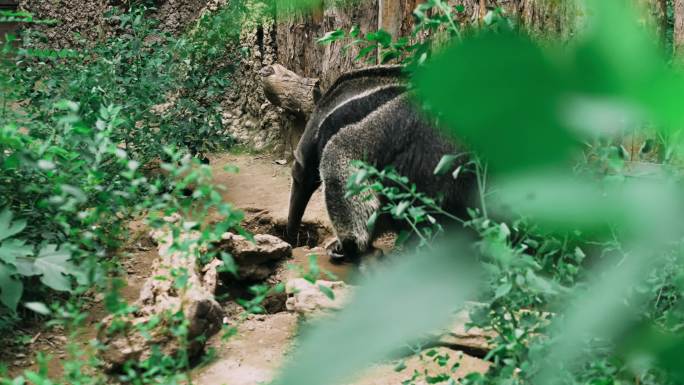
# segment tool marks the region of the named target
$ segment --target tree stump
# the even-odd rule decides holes
[[[317,101],[321,95],[319,79],[302,77],[291,71],[279,64],[274,64],[263,68],[260,72],[262,79],[264,92],[266,97],[271,103],[284,109],[300,117],[307,117],[313,110]]]

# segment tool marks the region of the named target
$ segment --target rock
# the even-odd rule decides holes
[[[354,288],[341,281],[329,281],[319,280],[314,284],[302,278],[297,278],[287,282],[286,287],[286,292],[288,296],[286,307],[288,311],[293,312],[309,317],[315,317],[333,311],[342,309],[349,301]],[[329,298],[324,291],[320,288],[322,286],[328,288],[334,295],[334,299]]]
[[[277,267],[272,264],[263,264],[261,265],[251,265],[239,266],[238,275],[240,280],[245,280],[260,281],[264,280],[274,273]]]
[[[430,383],[422,374],[426,372],[431,376],[436,376],[440,374],[445,374],[456,380],[460,379],[471,373],[486,373],[492,363],[470,356],[459,351],[439,347],[423,350],[421,354],[407,357],[401,361],[386,363],[380,363],[363,372],[359,379],[353,382],[353,385],[390,385],[408,383],[419,385],[426,385]],[[427,355],[428,352],[435,357],[439,356],[447,362],[441,367],[435,359]],[[414,381],[409,381],[417,371],[419,377]],[[404,370],[396,370],[400,362]],[[449,383],[445,381],[440,383]]]
[[[154,263],[152,275],[145,282],[135,303],[136,311],[124,316],[109,316],[102,321],[103,326],[97,337],[106,348],[99,352],[107,370],[116,370],[130,360],[145,360],[151,356],[153,349],[157,348],[165,355],[174,356],[181,348],[186,350],[191,358],[203,349],[206,338],[197,338],[201,336],[210,337],[221,329],[224,316],[223,310],[214,298],[217,274],[216,269],[220,264],[213,262],[207,265],[199,272],[196,249],[200,234],[196,232],[182,233],[176,240],[169,229],[165,231],[155,231],[153,236],[158,243],[159,259]],[[187,324],[189,344],[185,345],[180,343],[168,326],[174,322],[171,315],[183,311]],[[177,289],[173,277],[179,271],[184,271],[186,275],[186,284],[182,291]],[[173,247],[176,241],[189,243],[189,250],[178,250]],[[143,334],[138,331],[146,328],[150,321],[159,325]]]
[[[231,254],[237,264],[241,267],[260,265],[270,262],[278,261],[292,256],[292,248],[290,244],[275,236],[264,234],[258,234],[254,236],[254,243],[243,236],[228,232],[222,235],[222,240],[215,245],[219,250],[227,252]]]
[[[455,349],[462,350],[476,356],[484,356],[493,348],[489,342],[492,338],[496,337],[496,333],[492,331],[488,331],[478,328],[468,328],[467,326],[470,321],[469,308],[459,312],[456,318],[447,332],[441,334],[437,339],[437,344],[441,346],[446,346]]]

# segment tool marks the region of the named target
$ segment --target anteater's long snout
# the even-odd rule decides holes
[[[298,181],[293,178],[292,186],[290,194],[290,198],[288,220],[286,231],[287,241],[296,246],[298,231],[307,206],[313,194],[320,185],[320,181],[314,180],[305,180],[301,182]]]

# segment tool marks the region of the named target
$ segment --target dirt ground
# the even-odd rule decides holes
[[[193,380],[200,385],[255,385],[272,380],[287,357],[297,333],[298,322],[296,315],[282,312],[277,314],[253,316],[240,325],[238,334],[226,343],[221,344],[218,337],[213,338],[209,344],[217,350],[217,360],[206,367],[197,370]],[[268,217],[275,223],[286,223],[290,184],[290,168],[267,156],[232,155],[228,154],[212,158],[211,163],[214,170],[216,181],[227,187],[223,198],[244,210]],[[319,255],[318,262],[322,269],[332,272],[341,280],[352,281],[357,272],[353,266],[330,264],[321,246],[331,237],[330,226],[322,194],[319,189],[313,196],[304,217],[304,227],[319,226],[325,229],[318,241],[318,248],[299,247],[294,250],[292,263],[303,266],[308,263],[308,255],[314,252]],[[421,360],[418,356],[406,358],[406,369],[400,372],[394,370],[398,361],[378,364],[359,376],[353,385],[397,385],[410,378],[414,370],[430,369],[437,374],[438,368],[435,363]],[[454,376],[461,376],[474,371],[485,372],[490,364],[482,360],[459,352],[440,347],[440,353],[448,353],[452,358],[449,367],[458,361],[461,365]],[[227,164],[237,165],[241,171],[237,174],[230,174],[220,171]],[[385,248],[386,244],[375,245]]]
[[[207,344],[217,352],[213,362],[193,372],[193,383],[201,385],[255,385],[272,380],[286,359],[298,332],[299,321],[296,315],[285,311],[284,304],[276,304],[273,314],[251,315],[244,319],[239,317],[239,307],[232,301],[225,304],[230,323],[238,327],[239,333],[224,343],[217,334]],[[210,157],[215,183],[224,186],[223,197],[247,214],[244,225],[249,231],[284,236],[289,201],[290,179],[290,166],[267,155],[241,154],[221,154]],[[298,246],[293,251],[292,259],[285,262],[307,268],[310,255],[315,254],[321,269],[332,273],[340,280],[352,282],[359,272],[355,265],[330,264],[322,246],[332,239],[332,231],[321,192],[317,191],[312,198],[304,217]],[[59,375],[61,368],[60,361],[68,357],[66,350],[67,337],[62,329],[42,330],[37,328],[23,331],[25,341],[0,354],[0,360],[8,364],[11,375],[17,375],[25,369],[37,370],[34,353],[42,352],[52,355],[48,371],[53,375]],[[152,263],[158,256],[141,223],[132,223],[133,240],[125,250],[122,264],[127,274],[127,285],[121,293],[130,303],[136,300],[143,282],[150,276]],[[416,357],[405,358],[407,369],[399,373],[394,370],[398,362],[378,364],[360,376],[354,385],[397,385],[410,377],[414,370],[421,370],[435,366]],[[77,340],[85,347],[96,335],[96,325],[104,316],[103,298],[95,294],[86,328]],[[457,375],[488,369],[488,362],[447,349],[453,360],[461,363]],[[283,281],[293,276],[293,271],[282,268],[269,282]],[[224,171],[225,166],[238,166],[239,174]],[[387,248],[389,241],[382,241],[380,247]]]
[[[239,208],[248,212],[267,212],[276,223],[286,224],[289,204],[290,181],[290,164],[284,164],[268,155],[230,154],[223,154],[210,157],[211,165],[215,183],[226,188],[223,194],[224,201],[230,202]],[[320,189],[313,196],[308,206],[303,219],[304,223],[320,225],[330,229],[330,225]],[[226,165],[236,166],[240,170],[237,174],[224,171]]]

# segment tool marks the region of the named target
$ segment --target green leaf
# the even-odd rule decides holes
[[[225,252],[221,252],[221,259],[223,263],[219,268],[220,273],[224,271],[231,273],[234,277],[238,277],[238,267],[233,258],[230,254]]]
[[[360,60],[362,59],[374,51],[377,47],[375,45],[371,45],[366,47],[365,47],[359,51],[358,55],[356,56],[354,60]]]
[[[319,44],[328,45],[326,44],[330,44],[333,42],[340,40],[345,37],[345,32],[341,29],[336,29],[338,30],[328,32],[322,37],[315,41]]]
[[[495,300],[503,297],[507,295],[512,289],[512,283],[508,282],[504,284],[498,287],[497,287],[494,298]]]
[[[35,267],[34,263],[35,259],[34,258],[17,256],[15,262],[15,266],[18,274],[25,277],[35,276],[41,274]]]
[[[56,165],[51,161],[43,159],[39,160],[38,159],[37,165],[39,169],[47,171],[55,169]]]
[[[366,224],[368,229],[372,232],[372,231],[375,227],[377,220],[379,216],[379,213],[376,211],[370,216]]]
[[[519,34],[505,33],[499,34],[483,33],[446,49],[416,73],[415,78],[418,94],[445,122],[449,132],[460,142],[468,143],[470,148],[483,157],[494,171],[507,171],[523,169],[532,165],[557,164],[567,159],[573,149],[577,147],[573,132],[565,125],[558,113],[559,106],[567,95],[567,86],[562,75],[540,47],[529,38]]]
[[[11,268],[1,263],[0,264],[0,302],[14,312],[16,309],[23,292],[23,283],[19,280],[11,276],[15,272]]]
[[[393,264],[364,282],[355,291],[354,300],[335,317],[323,320],[302,333],[303,338],[298,344],[287,366],[281,371],[281,376],[273,383],[279,385],[333,385],[342,383],[369,365],[390,355],[407,342],[415,339],[427,332],[443,327],[451,322],[454,310],[462,306],[463,301],[475,292],[478,275],[471,265],[464,264],[472,250],[461,241],[448,244],[420,255],[397,257]],[[320,349],[324,345],[335,346],[335,349]]]
[[[39,255],[36,259],[34,265],[37,271],[41,274],[41,282],[52,289],[59,291],[71,291],[72,287],[71,282],[67,275],[74,275],[78,273],[78,269],[73,263],[69,262],[71,254],[67,246],[63,246],[59,250],[56,245],[50,244],[43,247],[40,251]]]
[[[29,245],[26,245],[24,240],[14,239],[10,239],[0,244],[0,260],[8,264],[12,265],[16,265],[16,260],[18,257],[22,257],[33,254],[33,247]]]
[[[451,170],[452,170],[454,164],[459,156],[457,155],[444,155],[439,162],[434,171],[434,175],[441,175],[445,174]]]
[[[360,30],[358,26],[359,25],[354,25],[351,30],[350,29],[349,36],[352,38],[358,38],[360,34]]]
[[[322,284],[319,284],[318,286],[319,290],[331,300],[335,300],[335,295],[332,289],[329,287]]]
[[[364,169],[360,170],[354,174],[353,184],[359,186],[357,185],[361,185],[364,181],[366,181],[369,175],[369,174],[368,170]]]
[[[22,231],[26,226],[26,221],[22,220],[12,221],[13,217],[12,212],[8,209],[4,209],[0,214],[0,241],[4,240]]]
[[[44,315],[48,315],[52,312],[50,310],[44,303],[40,302],[26,302],[28,303],[24,303],[24,306],[29,309],[37,313]]]
[[[60,187],[63,193],[69,194],[70,195],[76,199],[78,203],[83,203],[87,202],[87,197],[86,195],[81,189],[71,185],[66,184],[62,184]]]
[[[402,216],[410,206],[410,202],[408,201],[401,201],[397,206],[393,207],[392,211],[392,215],[396,218],[401,218]]]
[[[379,30],[373,33],[368,33],[365,38],[369,41],[373,41],[378,42],[381,46],[386,47],[387,47],[391,44],[392,40],[392,35],[390,34],[386,31],[382,29]]]
[[[463,165],[459,166],[454,170],[452,174],[452,178],[455,180],[457,180],[462,170],[463,166],[461,166]]]
[[[56,103],[55,104],[55,108],[66,111],[77,112],[79,108],[79,104],[75,102],[67,100],[62,100]]]

